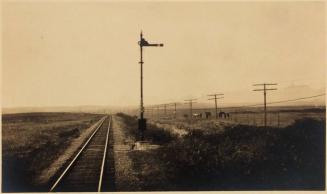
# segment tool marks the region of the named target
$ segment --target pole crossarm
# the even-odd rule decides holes
[[[212,97],[214,98],[210,98],[207,100],[215,100],[215,116],[217,120],[218,118],[218,111],[217,100],[220,99],[224,98],[223,95],[225,94],[221,93],[218,93],[214,94],[210,94],[207,96]],[[223,97],[218,97],[218,96],[222,96]]]
[[[190,117],[189,120],[191,124],[192,122],[193,109],[192,105],[197,102],[193,102],[198,99],[188,99],[183,101],[187,101],[188,102],[184,104],[189,104],[190,106]]]
[[[225,97],[221,97],[219,98],[209,98],[208,100],[223,99]]]
[[[218,93],[220,94],[210,94],[207,96],[214,96],[225,95],[222,93]]]
[[[276,83],[262,83],[260,84],[253,84],[253,86],[257,86],[268,85],[279,85]]]
[[[267,88],[266,86],[278,85],[276,84],[278,83],[262,83],[260,84],[253,84],[253,86],[263,86],[263,89],[255,89],[252,91],[263,91],[264,97],[264,125],[266,128],[267,124],[267,108],[266,95],[267,91],[273,90],[277,90],[277,88]]]
[[[277,88],[267,88],[265,89],[255,89],[252,91],[264,91],[273,90],[277,90]]]
[[[197,103],[195,101],[198,99],[188,99],[183,101],[187,101],[187,102],[183,104],[191,104],[189,103],[193,104],[191,103]]]

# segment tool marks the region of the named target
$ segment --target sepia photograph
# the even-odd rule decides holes
[[[219,192],[308,191],[326,191],[326,64],[327,60],[326,39],[326,1],[208,1],[188,1],[178,0],[156,1],[134,0],[121,1],[115,0],[1,0],[1,193],[90,192]]]

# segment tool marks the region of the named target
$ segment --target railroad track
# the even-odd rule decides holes
[[[101,119],[99,124],[91,135],[63,172],[51,187],[50,192],[91,192],[102,191],[104,186],[103,181],[105,178],[107,183],[109,178],[108,179],[105,169],[108,169],[108,150],[109,138],[111,123],[111,116],[109,116]]]

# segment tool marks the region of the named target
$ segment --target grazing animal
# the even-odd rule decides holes
[[[192,117],[195,118],[202,118],[202,113],[193,113]]]
[[[220,111],[218,115],[219,117],[220,118],[226,118],[226,113],[221,111],[221,113]]]
[[[205,112],[205,116],[207,120],[210,116],[211,118],[211,112]]]

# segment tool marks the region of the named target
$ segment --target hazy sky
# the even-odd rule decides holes
[[[267,82],[277,82],[279,90],[294,85],[306,85],[317,89],[325,87],[326,52],[325,43],[325,2],[191,2],[137,2],[62,2],[20,1],[12,2],[6,1],[2,7],[2,36],[2,103],[4,107],[25,106],[98,105],[139,105],[140,85],[139,47],[137,43],[141,29],[149,42],[161,42],[165,44],[163,48],[144,48],[144,87],[145,105],[178,101],[193,97],[201,97],[206,102],[205,95],[216,92],[226,93],[225,102],[232,100],[242,102],[262,100],[262,95],[251,91],[254,83]],[[275,95],[280,91],[274,91]]]

